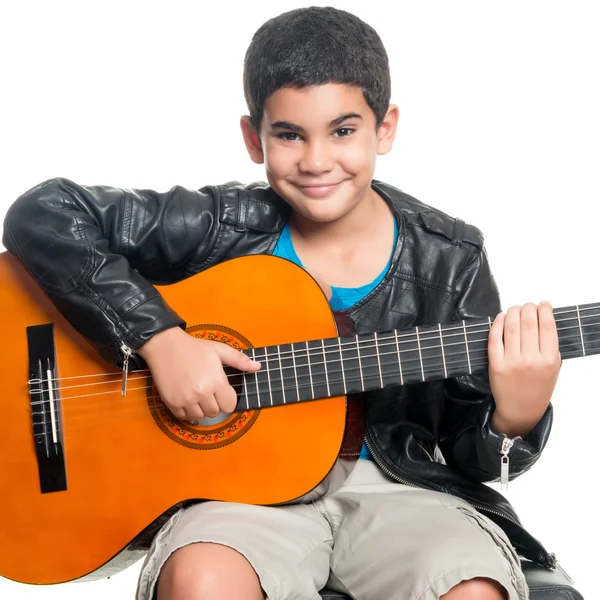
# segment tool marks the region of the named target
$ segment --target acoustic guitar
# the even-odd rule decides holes
[[[260,255],[229,260],[181,282],[156,288],[186,322],[189,335],[226,343],[263,362],[260,372],[245,374],[229,369],[227,373],[239,399],[236,412],[193,424],[174,417],[161,401],[148,370],[123,373],[102,359],[92,346],[63,317],[13,255],[0,253],[0,310],[4,317],[0,438],[0,575],[20,582],[46,584],[106,576],[140,558],[141,532],[152,534],[172,508],[189,501],[208,499],[272,505],[315,498],[339,486],[359,455],[362,437],[360,405],[346,401],[364,391],[485,371],[491,318],[361,335],[340,335],[327,300],[316,282],[299,267],[283,259]],[[600,353],[600,304],[555,309],[562,359]]]

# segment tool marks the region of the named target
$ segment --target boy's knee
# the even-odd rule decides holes
[[[211,543],[194,543],[176,550],[168,559],[161,570],[157,588],[157,600],[202,600],[221,597],[235,599],[264,600],[264,595],[261,588],[259,578],[246,558],[235,550],[223,545]]]
[[[479,577],[462,581],[442,596],[440,600],[507,600],[509,597],[508,593],[503,586],[496,581],[486,578]]]

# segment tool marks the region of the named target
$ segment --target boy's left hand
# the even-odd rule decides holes
[[[500,313],[496,318],[490,331],[488,349],[490,382],[496,405],[495,411],[492,417],[491,426],[494,431],[512,438],[518,436],[524,437],[539,421],[546,411],[556,384],[561,365],[557,330],[552,308],[548,302],[544,301],[538,305],[532,303],[511,307],[506,314]]]

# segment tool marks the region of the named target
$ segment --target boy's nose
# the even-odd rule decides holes
[[[333,158],[327,144],[320,142],[305,143],[305,149],[301,159],[299,167],[301,171],[317,174],[329,171],[333,165]]]

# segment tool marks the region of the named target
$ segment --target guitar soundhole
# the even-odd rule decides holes
[[[148,405],[155,421],[161,430],[172,440],[188,448],[200,450],[212,450],[233,443],[247,432],[256,421],[260,414],[260,410],[250,410],[229,414],[222,414],[214,418],[210,418],[194,423],[175,417],[161,400],[158,392],[149,377],[147,399]],[[253,345],[239,333],[224,326],[210,324],[208,325],[195,325],[187,328],[187,332],[195,337],[224,343],[240,351]]]

